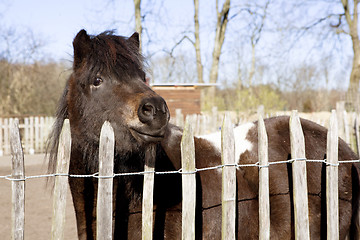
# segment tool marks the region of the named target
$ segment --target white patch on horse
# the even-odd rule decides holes
[[[235,148],[235,159],[237,162],[237,164],[240,164],[240,157],[246,150],[250,151],[252,150],[253,144],[248,140],[246,138],[248,134],[249,130],[255,126],[255,124],[251,122],[240,125],[240,126],[234,128]],[[221,132],[216,132],[214,133],[200,136],[198,137],[207,140],[212,143],[212,144],[216,149],[218,151],[221,153]]]

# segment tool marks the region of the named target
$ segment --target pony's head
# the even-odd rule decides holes
[[[137,33],[128,38],[114,35],[109,31],[96,36],[88,35],[85,30],[80,30],[73,42],[74,51],[73,72],[68,81],[58,109],[57,120],[53,133],[53,138],[57,139],[62,126],[63,119],[67,117],[70,121],[73,146],[82,148],[87,155],[98,148],[100,131],[104,121],[109,121],[114,129],[117,154],[124,155],[137,151],[148,144],[161,141],[164,136],[169,119],[169,112],[165,101],[146,84],[146,80],[143,63],[143,59],[139,51],[139,37]]]

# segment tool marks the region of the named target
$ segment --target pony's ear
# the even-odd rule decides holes
[[[90,52],[91,46],[91,41],[90,37],[84,29],[82,29],[76,36],[73,41],[74,55],[74,60],[73,67],[74,69],[78,68],[84,59],[88,54]]]
[[[139,33],[135,32],[134,32],[128,39],[127,41],[132,43],[137,49],[138,51],[140,47],[138,46],[140,46]]]

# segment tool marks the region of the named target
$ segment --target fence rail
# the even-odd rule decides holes
[[[111,239],[112,233],[112,178],[125,175],[144,175],[144,185],[143,204],[143,239],[152,239],[152,204],[154,184],[154,174],[182,174],[183,182],[183,239],[195,239],[195,197],[196,193],[195,174],[201,171],[210,171],[221,168],[223,174],[222,195],[222,239],[236,239],[235,226],[236,219],[235,212],[236,201],[234,192],[236,180],[235,168],[254,167],[259,169],[259,179],[260,183],[259,194],[259,225],[259,239],[269,239],[270,235],[269,188],[269,169],[272,165],[291,163],[293,171],[295,224],[296,239],[309,239],[309,225],[306,186],[302,186],[299,182],[306,183],[306,172],[304,168],[306,162],[317,162],[321,164],[326,163],[326,192],[328,215],[327,228],[329,239],[337,239],[339,232],[338,227],[339,215],[338,210],[337,179],[338,165],[359,162],[360,160],[350,160],[338,161],[337,157],[338,139],[337,135],[336,112],[332,111],[328,134],[327,153],[327,159],[306,159],[301,127],[297,112],[293,111],[291,119],[291,139],[292,155],[295,159],[285,160],[280,159],[276,162],[268,162],[268,151],[266,130],[262,117],[259,117],[258,131],[259,141],[259,162],[252,164],[236,164],[234,158],[234,148],[232,124],[228,115],[225,119],[222,127],[222,165],[198,169],[195,167],[194,142],[192,127],[188,118],[186,122],[181,145],[182,151],[182,169],[177,171],[161,172],[154,172],[154,149],[150,147],[145,155],[147,166],[143,172],[113,174],[113,165],[114,134],[109,123],[105,122],[101,132],[100,155],[101,167],[98,173],[87,175],[69,175],[68,170],[70,147],[71,143],[69,123],[65,121],[59,146],[58,155],[59,162],[56,174],[36,176],[25,176],[23,170],[24,157],[20,141],[19,129],[17,119],[13,123],[11,134],[12,138],[13,172],[8,176],[0,176],[0,179],[12,180],[13,190],[12,200],[13,204],[13,239],[24,239],[24,192],[26,180],[41,177],[55,177],[53,223],[52,239],[63,239],[64,209],[66,202],[64,195],[67,189],[67,177],[90,177],[99,179],[98,201],[103,203],[98,205],[97,216],[103,216],[98,218],[97,227],[100,233],[96,239]]]

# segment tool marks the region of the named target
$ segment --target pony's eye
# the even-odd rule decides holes
[[[103,81],[100,77],[97,77],[94,79],[93,86],[97,87],[101,85]]]

